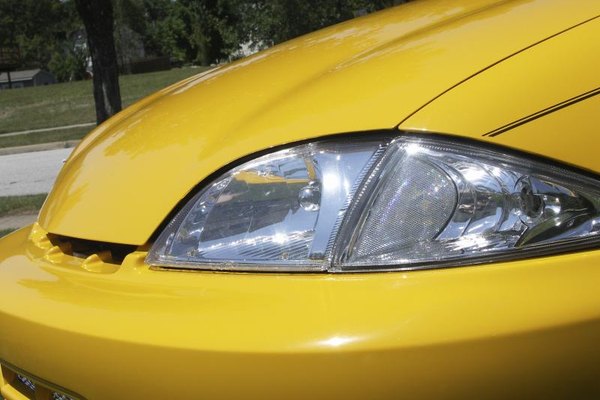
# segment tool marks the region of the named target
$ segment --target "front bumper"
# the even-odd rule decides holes
[[[344,398],[348,399],[383,398],[571,398],[600,396],[600,250],[485,266],[413,272],[330,275],[326,274],[271,274],[156,271],[144,264],[144,251],[129,254],[120,266],[101,262],[83,264],[81,259],[63,254],[43,240],[45,234],[38,226],[18,231],[0,241],[0,361],[88,399],[173,398],[231,399],[236,398]]]

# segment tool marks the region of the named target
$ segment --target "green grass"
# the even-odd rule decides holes
[[[7,235],[12,232],[16,230],[18,228],[10,228],[8,229],[0,229],[0,238]]]
[[[91,80],[35,87],[0,91],[0,134],[9,132],[54,127],[92,122],[96,120]],[[182,68],[152,73],[120,76],[120,83],[122,102],[124,107],[143,97],[180,80],[201,72],[207,68]],[[50,134],[47,139],[54,140]]]
[[[36,212],[40,209],[47,195],[48,194],[38,194],[34,195],[10,196],[0,197],[0,217]]]
[[[35,144],[74,140],[83,138],[94,126],[89,127],[77,128],[45,132],[41,132],[12,136],[7,136],[3,137],[0,133],[0,148],[12,147]]]

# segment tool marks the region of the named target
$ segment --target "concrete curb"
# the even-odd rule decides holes
[[[23,135],[25,134],[36,133],[53,131],[62,130],[66,130],[83,127],[91,127],[97,124],[94,122],[87,122],[89,123],[84,123],[69,125],[55,127],[45,128],[33,129],[11,132],[5,133],[1,133],[0,135],[5,137]]]
[[[53,150],[63,148],[70,148],[76,146],[80,140],[67,140],[69,141],[64,141],[38,144],[22,146],[11,147],[5,148],[0,148],[0,156],[5,155],[15,154],[40,151]]]

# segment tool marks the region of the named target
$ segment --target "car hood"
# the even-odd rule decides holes
[[[131,106],[91,132],[74,151],[66,163],[40,214],[39,224],[50,233],[91,240],[141,245],[147,241],[179,202],[203,180],[237,159],[271,147],[330,134],[393,128],[435,98],[498,62],[586,19],[597,6],[590,2],[574,5],[564,1],[440,1],[414,2],[332,27],[274,47],[250,57],[209,71],[169,87]]]

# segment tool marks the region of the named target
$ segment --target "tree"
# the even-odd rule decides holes
[[[88,46],[93,65],[93,83],[97,122],[99,124],[121,110],[121,100],[119,84],[119,72],[115,47],[113,30],[114,20],[111,0],[75,0],[76,7],[86,29]]]
[[[358,15],[375,11],[408,1],[409,0],[228,0],[236,1],[241,17],[241,22],[238,26],[242,39],[265,46],[270,46],[339,22],[350,19]]]
[[[61,52],[65,40],[71,33],[79,28],[80,22],[69,1],[53,0],[0,0],[0,47],[18,47],[20,51],[22,67],[27,68],[48,68],[50,60],[56,52]]]

